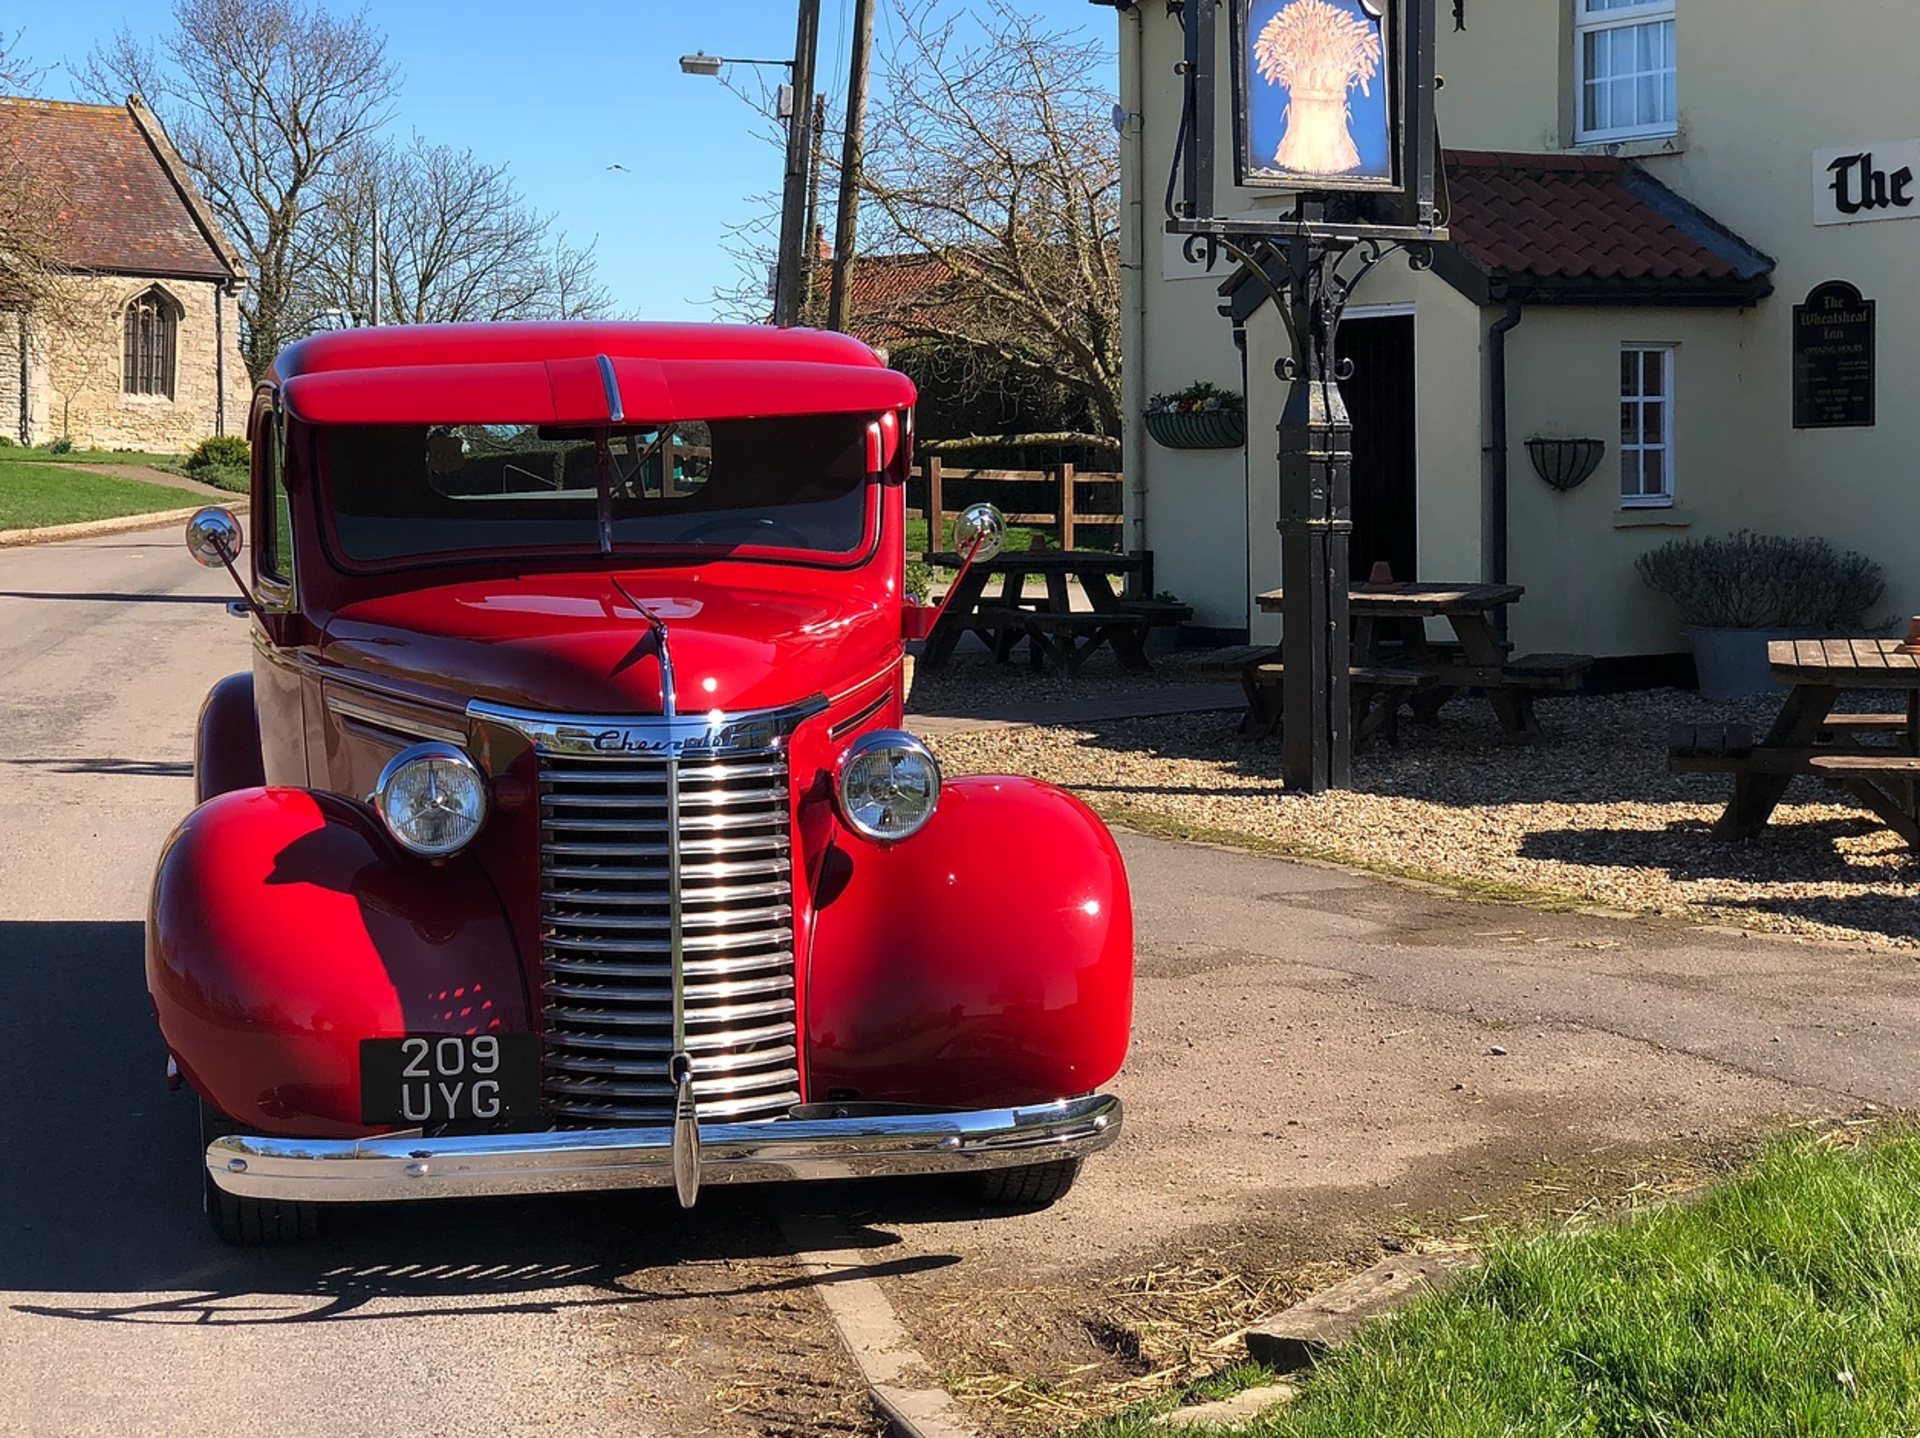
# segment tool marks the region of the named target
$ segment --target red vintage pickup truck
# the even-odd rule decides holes
[[[1022,777],[943,778],[928,748],[903,730],[905,646],[930,620],[902,591],[914,388],[855,339],[811,331],[639,324],[522,324],[378,329],[317,335],[285,350],[253,399],[250,544],[228,510],[203,510],[187,530],[196,558],[233,572],[252,631],[253,667],[216,685],[198,724],[195,807],[160,856],[146,938],[147,979],[174,1077],[201,1102],[208,1213],[221,1236],[243,1244],[300,1239],[331,1203],[669,1185],[690,1205],[704,1183],[901,1174],[950,1175],[985,1202],[1048,1203],[1120,1129],[1120,1102],[1098,1091],[1118,1070],[1129,1042],[1133,955],[1128,883],[1112,836],[1075,797]],[[955,541],[979,556],[998,543],[998,516],[981,506]]]

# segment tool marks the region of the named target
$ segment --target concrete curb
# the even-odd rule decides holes
[[[174,510],[158,511],[48,527],[0,531],[0,548],[28,546],[184,524],[195,513],[207,504]],[[237,515],[246,513],[249,504],[244,497],[223,505]],[[210,498],[209,504],[220,503]]]
[[[778,1219],[781,1232],[810,1276],[836,1330],[868,1388],[874,1408],[892,1438],[978,1438],[945,1388],[923,1386],[934,1371],[912,1344],[878,1282],[869,1275],[869,1256],[834,1217],[783,1212]]]

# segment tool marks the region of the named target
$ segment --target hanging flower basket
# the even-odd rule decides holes
[[[1143,416],[1149,435],[1162,446],[1177,449],[1214,449],[1242,447],[1246,438],[1244,397],[1202,381],[1177,393],[1152,395]]]
[[[1244,445],[1246,436],[1244,412],[1206,411],[1161,413],[1149,411],[1145,416],[1146,427],[1151,437],[1162,446],[1175,449],[1210,449],[1237,448]]]

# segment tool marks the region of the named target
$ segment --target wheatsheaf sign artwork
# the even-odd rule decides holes
[[[1793,307],[1793,424],[1796,429],[1866,427],[1876,424],[1875,302],[1864,298],[1858,288],[1846,281],[1831,280],[1813,288],[1804,304]]]
[[[1366,0],[1231,0],[1237,182],[1247,186],[1322,190],[1395,188],[1397,109],[1394,38],[1386,5]]]
[[[1816,225],[1836,225],[1920,217],[1920,139],[1834,147],[1815,152],[1813,163],[1813,194]]]

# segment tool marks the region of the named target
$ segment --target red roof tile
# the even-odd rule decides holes
[[[104,106],[0,97],[0,154],[43,182],[58,206],[60,258],[71,267],[95,272],[226,280],[240,277],[238,262],[223,255],[224,242],[209,234],[195,213],[173,172],[128,106]]]
[[[1746,280],[1770,267],[1758,255],[1639,168],[1614,157],[1449,150],[1446,157],[1452,243],[1483,270],[1503,276],[1553,280],[1686,281]]]

